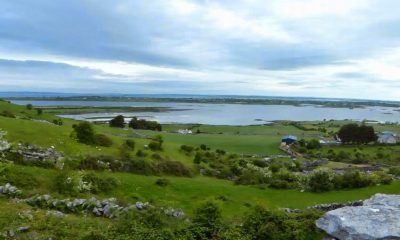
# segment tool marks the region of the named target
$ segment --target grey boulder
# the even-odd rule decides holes
[[[353,206],[340,208],[326,213],[319,219],[316,222],[317,227],[323,230],[330,235],[341,240],[362,240],[383,239],[387,240],[392,239],[400,239],[400,195],[395,195],[377,194],[367,200],[365,200],[363,206]]]

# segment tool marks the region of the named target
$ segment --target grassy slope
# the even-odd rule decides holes
[[[198,202],[208,198],[218,198],[222,196],[228,200],[223,203],[223,213],[226,217],[231,218],[239,217],[248,210],[248,204],[253,206],[258,204],[270,208],[288,207],[293,208],[304,208],[311,205],[323,203],[338,202],[368,198],[376,192],[385,193],[400,194],[400,182],[396,182],[390,185],[377,186],[368,188],[340,191],[333,191],[325,193],[319,193],[301,192],[297,190],[279,190],[267,188],[263,189],[255,186],[238,186],[229,181],[199,176],[193,178],[173,177],[165,177],[171,181],[171,185],[164,188],[157,186],[154,182],[160,177],[154,176],[147,176],[124,173],[110,173],[102,172],[101,175],[106,176],[112,176],[117,178],[121,184],[115,191],[97,196],[99,198],[116,197],[121,201],[127,203],[132,203],[138,201],[150,201],[157,205],[171,206],[177,208],[183,208],[189,215]],[[52,189],[52,180],[57,170],[44,169],[35,167],[21,166],[14,166],[20,172],[33,175],[37,177],[40,183],[39,187],[32,189],[23,189],[29,196],[38,193],[43,194],[48,193],[49,189]],[[79,197],[90,197],[86,193]]]
[[[116,191],[109,194],[127,202],[135,201],[136,197],[142,200],[153,200],[159,204],[164,204],[176,207],[182,207],[186,211],[190,212],[196,202],[205,198],[223,196],[229,199],[224,205],[224,215],[229,216],[240,215],[246,208],[245,203],[254,204],[258,203],[270,207],[293,207],[302,208],[311,204],[352,200],[367,197],[377,192],[400,193],[400,183],[395,183],[389,186],[382,186],[346,191],[332,192],[320,194],[308,193],[301,193],[295,190],[285,190],[261,189],[250,186],[235,186],[231,182],[207,177],[184,178],[168,177],[172,182],[171,186],[163,189],[153,184],[157,177],[152,177],[121,173],[101,173],[105,174],[112,174],[120,179],[122,186]],[[192,158],[180,153],[178,149],[183,144],[193,145],[206,144],[214,149],[219,148],[238,153],[280,153],[277,147],[280,141],[280,135],[289,133],[301,136],[304,132],[291,126],[276,125],[270,126],[253,126],[243,127],[221,126],[200,126],[201,130],[208,133],[187,136],[164,132],[165,142],[165,150],[161,154],[165,157],[184,162],[188,165],[192,164]],[[22,119],[15,119],[0,117],[0,128],[7,130],[10,133],[6,137],[11,141],[16,142],[21,140],[47,147],[52,145],[69,156],[92,154],[109,154],[114,155],[118,153],[118,146],[122,143],[123,139],[135,136],[131,130],[115,129],[102,125],[96,125],[96,131],[104,133],[112,137],[115,143],[113,147],[99,150],[97,148],[77,143],[69,137],[74,121],[65,119],[63,126]],[[24,107],[0,102],[0,112],[6,109],[20,115],[52,121],[55,117],[46,113],[38,117],[35,110],[29,111]],[[45,193],[50,190],[51,178],[54,174],[53,170],[16,166],[42,178],[43,182],[49,182],[37,190]],[[148,139],[134,138],[139,148],[148,143]],[[159,133],[148,131],[137,131],[150,136]],[[171,131],[180,126],[169,125],[164,128]],[[304,134],[313,134],[313,132],[307,132]],[[224,134],[214,134],[221,132]]]

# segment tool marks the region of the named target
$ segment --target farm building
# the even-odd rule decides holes
[[[287,135],[282,138],[282,143],[285,143],[286,145],[290,145],[297,141],[298,140],[297,136],[291,135]]]
[[[188,134],[192,134],[193,133],[192,130],[186,129],[179,129],[177,132],[180,134],[187,135]]]
[[[378,134],[378,140],[376,140],[380,143],[389,144],[396,144],[397,142],[397,135],[394,133],[385,131]]]

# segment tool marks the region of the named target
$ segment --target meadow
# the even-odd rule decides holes
[[[265,185],[238,185],[232,181],[199,174],[193,160],[195,155],[182,152],[181,145],[196,146],[205,145],[214,151],[220,149],[230,154],[257,154],[274,155],[285,154],[279,147],[283,135],[290,134],[306,139],[316,138],[327,133],[319,128],[324,127],[331,131],[336,131],[343,122],[302,122],[294,125],[289,122],[277,122],[267,125],[239,126],[221,126],[190,124],[183,125],[175,124],[163,125],[163,131],[140,130],[127,128],[112,128],[105,124],[94,124],[94,130],[109,137],[113,142],[112,147],[104,147],[82,144],[71,137],[72,127],[77,121],[58,117],[46,111],[40,113],[36,110],[0,101],[0,113],[11,112],[15,118],[0,116],[0,129],[7,131],[6,139],[15,146],[22,142],[46,148],[53,146],[58,151],[62,152],[71,165],[89,155],[96,156],[102,155],[119,156],[121,145],[128,139],[135,141],[135,151],[139,150],[150,153],[147,146],[155,135],[162,135],[164,142],[162,151],[155,152],[162,158],[178,161],[194,171],[192,177],[179,177],[160,174],[148,176],[139,174],[120,172],[97,171],[93,172],[100,177],[111,177],[116,179],[119,184],[113,191],[94,193],[78,193],[77,197],[87,198],[94,196],[100,199],[114,197],[123,204],[133,203],[137,201],[148,202],[157,206],[165,206],[183,209],[188,216],[193,215],[197,205],[208,198],[220,202],[223,218],[229,221],[234,221],[244,216],[251,208],[259,205],[275,211],[281,208],[292,208],[303,209],[316,204],[336,202],[344,202],[368,198],[375,193],[385,193],[400,194],[400,182],[396,181],[387,185],[379,185],[356,189],[336,190],[320,193],[316,193],[294,189],[278,189],[270,188]],[[63,172],[76,177],[92,171],[87,170],[67,169],[63,170],[6,163],[1,163],[0,167],[6,168],[16,176],[32,176],[37,184],[34,188],[25,183],[16,186],[27,196],[50,193],[54,196],[64,198],[70,196],[54,191],[54,177]],[[16,213],[27,209],[33,211],[38,220],[38,229],[40,222],[47,221],[44,210],[31,208],[23,203],[15,203],[0,196],[0,224],[5,227],[21,225],[21,220],[12,220]],[[106,219],[69,215],[62,223],[73,228],[78,232],[84,228],[99,229],[101,225],[112,224]],[[331,149],[353,152],[355,147],[338,146],[340,147],[324,147],[318,151],[327,152]],[[363,151],[373,154],[382,146],[362,146]],[[381,125],[376,129],[383,130],[400,131],[399,126]],[[348,166],[347,163],[331,162],[324,167],[333,168]],[[383,147],[393,155],[398,155],[398,146]],[[194,133],[186,135],[176,133],[180,129],[190,129]],[[155,183],[161,178],[169,182],[168,186],[160,186]],[[5,184],[8,179],[0,175],[1,184]],[[54,124],[53,120],[61,120],[62,124]],[[45,223],[50,226],[58,221]],[[283,159],[289,163],[294,160]],[[297,159],[301,162],[305,159]]]

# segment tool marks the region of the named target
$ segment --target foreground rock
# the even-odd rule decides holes
[[[336,238],[342,240],[354,240],[391,239],[400,239],[400,195],[395,195],[377,194],[369,199],[364,201],[362,206],[343,207],[326,213],[325,215],[316,221],[316,226]]]

